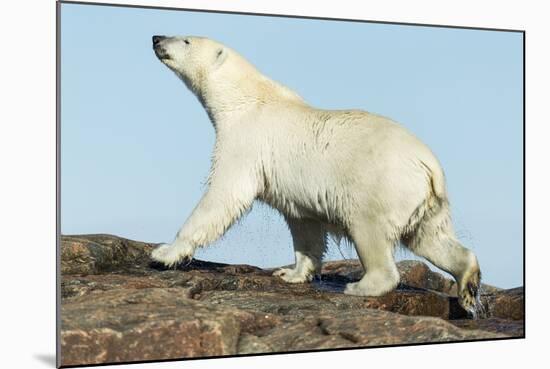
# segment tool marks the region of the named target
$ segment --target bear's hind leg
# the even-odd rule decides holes
[[[287,218],[286,220],[292,235],[295,254],[295,264],[293,268],[282,268],[275,271],[272,275],[281,277],[285,281],[289,283],[302,283],[311,281],[315,275],[320,273],[322,257],[326,249],[326,233],[324,225],[314,220],[294,219]]]
[[[362,296],[380,296],[394,289],[398,284],[400,279],[398,270],[395,263],[393,254],[395,242],[391,241],[384,232],[384,228],[374,222],[358,225],[350,231],[357,252],[364,269],[365,269],[365,274],[359,282],[347,284],[344,292],[345,294]]]
[[[448,207],[444,204],[436,213],[422,220],[417,229],[407,241],[406,246],[414,253],[425,258],[436,266],[449,273],[455,278],[458,284],[458,295],[461,306],[475,316],[479,312],[483,310],[479,302],[479,293],[481,274],[479,265],[476,257],[474,253],[462,245],[457,239],[453,229]]]

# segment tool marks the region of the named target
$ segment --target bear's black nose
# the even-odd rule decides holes
[[[167,37],[165,36],[154,35],[152,38],[153,45],[156,45],[161,41]]]

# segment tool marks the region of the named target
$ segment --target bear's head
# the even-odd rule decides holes
[[[209,115],[213,124],[216,128],[220,120],[230,115],[232,120],[237,114],[244,114],[259,104],[264,104],[269,101],[292,100],[301,104],[304,103],[301,97],[289,89],[273,81],[262,74],[249,62],[237,52],[228,47],[208,38],[191,36],[152,36],[153,48],[157,57],[177,75],[198,98]]]
[[[162,36],[152,36],[154,52],[160,60],[180,77],[192,91],[199,94],[214,74],[219,71],[230,54],[230,50],[223,45],[217,42],[207,38],[190,36],[176,36],[172,37]]]

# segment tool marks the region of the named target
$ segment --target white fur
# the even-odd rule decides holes
[[[159,45],[168,57],[160,59],[182,79],[197,96],[209,115],[216,131],[216,140],[208,190],[178,233],[173,244],[163,246],[152,253],[154,259],[169,265],[192,256],[195,248],[215,242],[257,200],[263,201],[282,213],[288,223],[294,242],[297,263],[293,269],[283,269],[274,273],[291,283],[310,281],[319,271],[328,233],[347,237],[353,242],[366,272],[359,282],[348,285],[345,292],[356,295],[381,295],[393,289],[400,281],[393,257],[394,245],[401,241],[413,251],[454,275],[464,291],[467,279],[478,269],[476,257],[456,240],[452,228],[443,172],[438,161],[428,147],[405,129],[388,118],[358,110],[335,111],[313,108],[291,90],[267,78],[235,51],[212,40],[195,37],[174,37],[163,40]]]

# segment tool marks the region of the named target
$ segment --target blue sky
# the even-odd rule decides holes
[[[456,229],[461,241],[477,253],[485,282],[503,287],[523,285],[523,231],[522,34],[518,33],[251,16],[66,4],[62,4],[61,24],[61,229],[63,234],[108,233],[149,242],[169,242],[200,198],[209,169],[214,131],[199,102],[173,74],[157,60],[151,48],[151,35],[204,35],[226,44],[241,53],[267,75],[295,90],[314,106],[337,109],[358,108],[387,116],[401,123],[428,144],[440,159],[446,174]],[[293,263],[293,254],[290,236],[282,220],[265,205],[256,204],[252,211],[215,244],[196,253],[198,258],[229,263],[245,263],[266,267]],[[356,257],[352,249],[330,245],[328,259]],[[413,258],[410,253],[399,251],[398,259]]]

